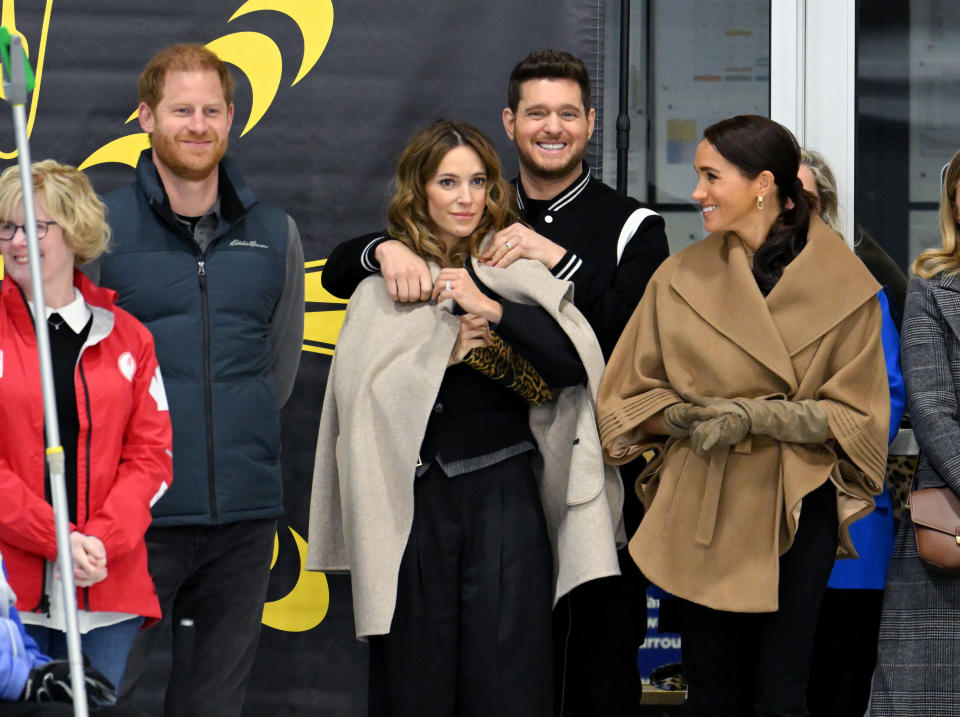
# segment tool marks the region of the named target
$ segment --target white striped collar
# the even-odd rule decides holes
[[[589,169],[585,168],[584,172],[580,179],[569,189],[554,201],[548,208],[551,211],[557,211],[571,202],[585,190],[590,180],[590,176]]]
[[[582,174],[574,183],[564,190],[556,197],[552,201],[546,210],[555,212],[558,211],[570,203],[585,190],[589,183],[591,175],[589,166],[584,160]],[[522,187],[522,182],[519,177],[516,181],[516,187],[518,207],[522,212],[525,208],[525,194]]]

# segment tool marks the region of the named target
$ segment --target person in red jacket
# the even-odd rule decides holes
[[[165,393],[150,333],[139,321],[115,305],[116,292],[94,286],[74,265],[100,256],[111,238],[103,207],[86,177],[75,169],[48,159],[33,165],[32,171],[46,318],[49,330],[59,427],[66,465],[65,473],[82,650],[96,668],[118,685],[137,629],[160,618],[160,606],[148,569],[144,534],[151,520],[150,506],[168,489],[172,479],[171,426]],[[57,549],[49,482],[45,476],[43,406],[34,322],[38,315],[31,284],[18,168],[14,165],[0,175],[0,247],[4,271],[0,295],[0,475],[0,546],[25,627],[44,653],[56,658],[67,655],[62,590],[55,564]]]

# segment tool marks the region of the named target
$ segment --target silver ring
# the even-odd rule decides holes
[[[512,248],[511,247],[510,242],[508,241],[505,242],[505,247],[508,249]]]
[[[450,280],[446,280],[445,285],[445,290],[447,291],[451,291],[451,284]]]

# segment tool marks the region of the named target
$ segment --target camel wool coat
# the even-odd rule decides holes
[[[461,324],[451,312],[453,301],[398,304],[391,300],[379,275],[365,279],[351,297],[330,370],[319,429],[309,523],[308,570],[350,570],[357,638],[389,633],[395,604],[399,567],[413,521],[415,470],[428,419]],[[473,262],[478,279],[507,301],[541,305],[569,336],[586,370],[587,383],[555,391],[553,400],[530,408],[530,425],[539,451],[533,462],[554,558],[555,600],[580,583],[620,573],[615,549],[626,542],[621,520],[623,489],[617,469],[604,464],[596,424],[595,398],[603,368],[603,354],[589,325],[572,303],[572,283],[557,280],[538,262],[522,259],[502,270]]]
[[[678,596],[714,609],[743,612],[775,611],[778,607],[778,558],[793,544],[804,497],[829,479],[837,488],[841,557],[856,557],[848,532],[849,524],[870,512],[883,483],[889,415],[888,387],[881,341],[881,311],[876,295],[880,287],[852,251],[817,218],[811,218],[807,243],[766,298],[760,292],[741,242],[735,234],[714,234],[667,259],[656,272],[618,344],[604,374],[598,400],[599,427],[607,460],[619,464],[652,447],[661,448],[661,457],[638,478],[638,490],[648,511],[629,545],[632,557],[651,582]],[[816,399],[827,415],[832,438],[821,444],[788,443],[751,433],[736,446],[717,448],[703,458],[693,451],[689,440],[645,435],[638,425],[670,405],[694,397]]]

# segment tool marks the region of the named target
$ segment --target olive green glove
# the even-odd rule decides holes
[[[679,438],[689,436],[694,423],[707,420],[718,416],[718,411],[711,407],[703,407],[690,403],[682,402],[670,405],[663,412],[663,423],[667,435]]]
[[[719,416],[695,423],[691,431],[691,443],[697,454],[703,456],[710,452],[716,446],[729,446],[737,444],[748,434],[750,425],[745,411],[734,402],[722,399],[711,402],[709,407],[719,410]]]
[[[748,399],[740,398],[735,401],[747,415],[751,433],[769,436],[781,441],[797,443],[823,443],[826,439],[830,428],[825,411],[816,400],[805,400],[799,401]]]

